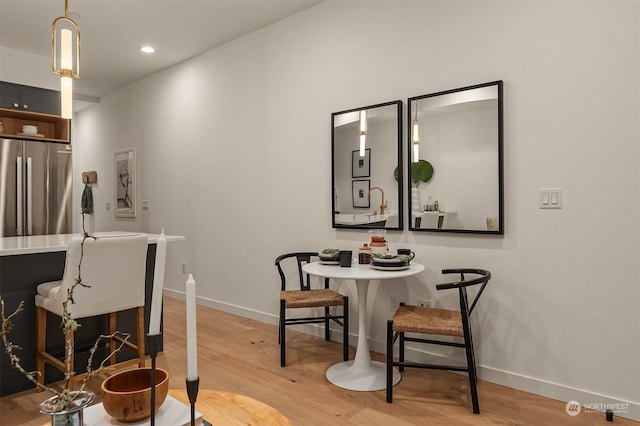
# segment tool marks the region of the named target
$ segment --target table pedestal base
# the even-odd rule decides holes
[[[329,368],[326,373],[327,379],[335,385],[346,389],[358,391],[372,391],[386,389],[386,364],[382,362],[372,361],[370,366],[366,368],[357,368],[353,365],[355,361],[346,361],[334,365]],[[397,368],[393,368],[393,385],[395,385],[401,380],[401,375]]]

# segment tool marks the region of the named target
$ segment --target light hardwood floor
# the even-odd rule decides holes
[[[287,339],[288,367],[279,367],[279,348],[277,342],[277,327],[200,306],[197,311],[198,329],[198,369],[201,389],[216,389],[245,395],[263,402],[279,410],[295,425],[356,425],[360,426],[449,425],[636,425],[640,423],[616,416],[613,423],[606,422],[604,413],[583,413],[575,417],[566,415],[564,402],[556,401],[479,380],[480,415],[472,415],[466,376],[442,371],[407,369],[394,391],[394,404],[386,404],[384,391],[358,392],[341,389],[329,383],[323,374],[330,365],[341,360],[341,344],[289,330]],[[171,388],[184,388],[186,370],[184,302],[165,297],[164,308],[165,351],[158,357],[158,366],[169,371]],[[0,398],[0,426],[41,425],[47,423],[47,417],[38,413],[37,406],[48,394],[28,391]],[[98,393],[101,380],[97,377],[89,387]],[[372,358],[383,361],[383,354],[372,354]],[[206,419],[215,424],[216,419]]]

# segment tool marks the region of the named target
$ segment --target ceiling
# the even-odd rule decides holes
[[[223,44],[233,39],[273,23],[323,1],[321,0],[79,0],[69,0],[69,17],[77,22],[81,35],[81,78],[74,80],[75,94],[98,98],[109,92]],[[51,23],[56,17],[64,15],[64,0],[0,0],[0,46],[48,57],[51,57]],[[138,49],[145,44],[152,45],[157,51],[152,54],[144,54]]]

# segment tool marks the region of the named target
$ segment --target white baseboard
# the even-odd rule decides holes
[[[198,296],[196,301],[198,305],[204,306],[225,312],[266,323],[278,326],[278,317],[273,315],[248,309],[240,306],[219,302],[215,300]],[[163,291],[163,295],[169,297],[181,300],[185,300],[185,293],[183,292],[165,288]]]
[[[622,400],[590,391],[568,387],[564,385],[489,367],[477,365],[479,379],[563,402],[576,401],[585,409],[603,412],[610,408],[616,416],[633,420],[640,421],[640,402]],[[248,309],[244,307],[229,304],[202,297],[197,297],[197,304],[273,325],[278,325],[278,316]],[[413,361],[425,361],[440,357],[439,355],[407,347],[405,357]],[[323,325],[309,324],[293,327],[297,330],[315,336],[324,337]],[[369,345],[370,349],[376,352],[385,354],[386,350],[386,342],[370,340]],[[185,300],[185,293],[169,289],[164,289],[164,295],[170,297],[181,300]],[[332,330],[333,340],[341,342],[342,338],[341,329]],[[355,346],[357,342],[357,335],[350,333],[350,345]]]

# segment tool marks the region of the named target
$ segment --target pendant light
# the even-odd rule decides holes
[[[55,18],[52,24],[52,72],[60,74],[61,80],[61,117],[69,119],[72,117],[73,110],[72,105],[72,78],[80,78],[80,31],[78,25],[68,15],[68,0],[65,0],[65,15]]]
[[[418,101],[416,101],[415,116],[412,127],[412,136],[413,158],[413,162],[419,162],[419,133],[418,110]]]
[[[359,113],[359,125],[360,147],[360,157],[364,157],[365,155],[366,136],[367,132],[367,111],[362,109]]]

